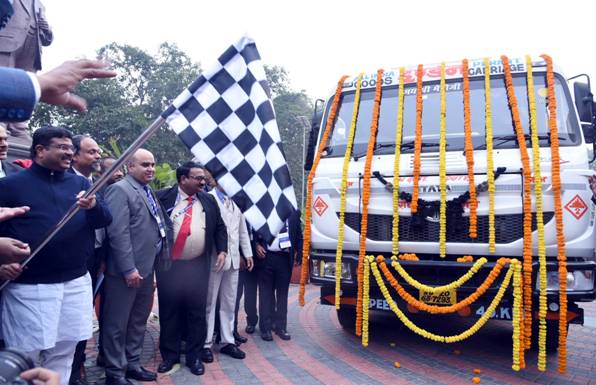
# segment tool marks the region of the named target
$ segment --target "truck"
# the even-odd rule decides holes
[[[341,266],[336,266],[342,171],[356,95],[357,77],[347,77],[339,93],[335,93],[326,101],[317,101],[305,166],[310,171],[317,149],[322,152],[312,180],[312,218],[309,256],[309,276],[311,283],[320,286],[320,303],[335,306],[335,270],[340,269],[340,305],[336,313],[343,328],[353,329],[356,317],[357,273],[360,242],[365,162],[377,83],[382,82],[378,127],[371,167],[366,244],[366,254],[384,256],[387,261],[392,255],[393,200],[392,196],[399,88],[404,86],[403,127],[400,150],[399,192],[413,193],[416,128],[417,67],[405,67],[404,84],[399,83],[399,69],[386,69],[380,79],[376,73],[363,74],[361,82],[359,107],[348,171],[342,259]],[[399,253],[415,253],[418,260],[403,260],[399,262],[415,280],[431,286],[447,285],[467,272],[472,263],[458,262],[458,258],[468,255],[488,258],[478,275],[457,290],[456,298],[465,298],[475,290],[500,257],[522,259],[524,239],[523,173],[519,145],[507,96],[503,64],[500,59],[490,59],[490,80],[494,167],[498,168],[494,196],[494,253],[489,248],[489,215],[488,192],[477,191],[477,236],[471,239],[468,229],[470,220],[470,202],[462,202],[462,213],[449,221],[446,237],[446,255],[441,257],[439,240],[440,222],[437,210],[420,208],[417,215],[412,215],[410,203],[402,198],[399,202]],[[568,323],[583,324],[583,311],[578,303],[593,301],[596,297],[595,281],[596,261],[595,207],[588,180],[594,173],[595,107],[587,74],[567,80],[556,65],[554,73],[561,176],[561,195],[567,263]],[[557,240],[551,170],[551,139],[548,122],[546,64],[544,60],[533,60],[532,67],[536,102],[543,204],[543,216],[547,266],[547,350],[552,351],[557,348],[559,308],[559,278],[557,258]],[[440,198],[439,161],[440,113],[440,65],[423,65],[422,94],[422,138],[418,184],[419,198],[434,205]],[[446,191],[448,201],[456,199],[470,189],[465,149],[462,62],[446,63]],[[474,181],[480,185],[487,180],[484,60],[469,60],[468,70]],[[527,84],[527,66],[523,57],[508,60],[529,155],[532,160]],[[535,192],[532,188],[532,300],[534,315],[538,310],[538,254]],[[461,316],[479,317],[484,314],[500,284],[496,283]],[[512,290],[509,290],[491,316],[495,320],[512,320]],[[374,311],[391,311],[376,284],[371,281],[369,308]],[[333,101],[339,95],[337,114],[326,143],[321,143]],[[414,287],[402,281],[402,286],[415,297],[425,300]],[[393,297],[402,311],[409,313],[407,304],[393,293]]]

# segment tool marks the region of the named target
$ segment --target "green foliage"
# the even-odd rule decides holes
[[[153,180],[150,185],[156,191],[160,189],[172,186],[176,183],[176,175],[175,170],[172,169],[170,165],[166,163],[163,163],[155,166],[155,175]]]

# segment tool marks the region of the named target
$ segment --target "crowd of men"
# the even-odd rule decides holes
[[[156,288],[159,305],[160,336],[159,343],[162,361],[156,370],[161,373],[171,372],[184,355],[184,363],[194,375],[203,375],[204,364],[214,361],[214,348],[236,359],[246,358],[239,346],[248,340],[238,333],[238,310],[243,294],[247,321],[246,333],[253,334],[258,323],[263,340],[272,341],[272,331],[285,340],[291,339],[286,324],[288,290],[292,267],[301,253],[302,237],[298,210],[274,240],[267,244],[247,223],[242,213],[242,202],[234,202],[203,166],[193,162],[186,162],[176,169],[176,185],[159,191],[151,189],[156,164],[153,154],[145,149],[136,150],[123,169],[112,170],[115,159],[103,156],[99,144],[90,135],[74,135],[65,128],[53,126],[40,127],[33,133],[29,160],[7,161],[8,137],[28,137],[28,120],[39,101],[86,111],[86,102],[72,92],[83,79],[116,77],[104,62],[89,60],[71,61],[40,75],[35,74],[41,67],[41,47],[51,44],[53,36],[39,0],[0,0],[0,43],[0,142],[0,280],[9,282],[0,293],[0,334],[3,346],[21,351],[40,367],[20,374],[22,378],[50,385],[89,385],[84,369],[86,344],[93,333],[94,304],[98,303],[97,365],[105,367],[107,385],[131,384],[130,379],[153,382],[158,375],[143,367],[140,361],[147,321],[153,306]],[[29,262],[22,263],[75,204],[79,210]],[[108,183],[95,194],[85,195],[99,176],[108,174]]]

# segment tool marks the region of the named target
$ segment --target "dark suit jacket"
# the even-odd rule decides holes
[[[2,161],[2,167],[7,177],[8,176],[17,173],[25,169],[21,167],[6,161]]]
[[[213,196],[204,192],[199,192],[196,196],[202,206],[205,213],[205,220],[206,224],[205,233],[205,243],[204,254],[211,255],[212,253],[227,252],[227,232],[226,227],[221,216],[219,208]],[[171,224],[170,216],[172,211],[175,206],[178,193],[178,184],[171,187],[157,191],[157,196],[166,213],[166,220]]]

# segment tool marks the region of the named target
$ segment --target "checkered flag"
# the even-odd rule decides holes
[[[244,211],[245,216],[251,225],[268,243],[278,234],[286,220],[297,206],[289,171],[281,146],[281,141],[264,69],[254,41],[247,37],[243,37],[220,56],[216,65],[206,71],[178,96],[162,116],[199,161],[206,167],[226,192]]]

